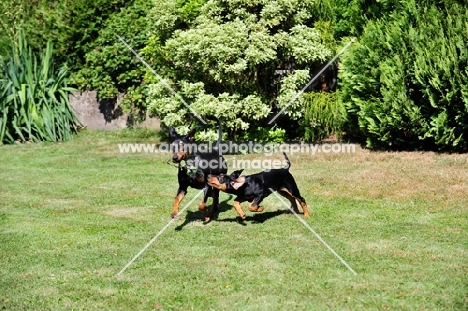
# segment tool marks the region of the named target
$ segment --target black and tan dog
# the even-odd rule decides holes
[[[171,150],[172,148],[172,161],[178,164],[178,181],[179,185],[172,210],[171,217],[175,217],[179,211],[179,205],[187,193],[188,187],[204,190],[204,195],[199,204],[199,210],[205,213],[204,222],[210,221],[213,215],[218,211],[219,199],[219,190],[208,185],[207,178],[209,174],[225,174],[227,171],[227,165],[224,157],[220,154],[219,147],[222,137],[222,128],[218,119],[218,139],[216,146],[203,152],[199,151],[194,141],[194,136],[196,128],[192,129],[187,135],[178,135],[172,127],[170,130],[170,134],[172,141]],[[207,213],[206,208],[206,204],[208,197],[213,197],[213,203],[211,208]]]
[[[216,176],[212,175],[208,176],[208,184],[214,188],[237,196],[234,201],[234,207],[242,219],[247,218],[240,204],[246,201],[250,202],[249,209],[252,212],[260,212],[264,210],[260,205],[263,199],[275,191],[287,198],[290,202],[294,211],[298,213],[297,199],[300,203],[304,213],[304,217],[309,217],[309,212],[305,200],[301,195],[292,174],[289,172],[290,162],[286,154],[283,152],[287,163],[286,167],[279,169],[273,169],[246,176],[241,176],[242,170],[235,171],[230,175],[221,174]]]

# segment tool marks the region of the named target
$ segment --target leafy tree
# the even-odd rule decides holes
[[[114,14],[127,7],[132,5],[133,1],[119,0],[35,0],[13,0],[16,1],[28,1],[34,4],[30,17],[23,25],[33,49],[40,50],[48,40],[54,42],[57,52],[55,56],[59,62],[66,62],[68,66],[72,71],[79,71],[85,63],[85,55],[98,46],[95,42],[107,19]]]
[[[309,78],[311,65],[323,62],[331,55],[331,51],[323,44],[320,32],[313,27],[317,19],[316,13],[319,9],[316,2],[311,0],[305,1],[292,0],[282,1],[238,0],[234,1],[212,0],[205,3],[197,1],[183,1],[175,2],[167,0],[153,2],[154,6],[149,15],[151,38],[145,53],[153,61],[157,71],[162,75],[170,86],[186,99],[197,113],[202,116],[215,116],[221,118],[231,136],[243,134],[246,130],[258,127],[269,114],[287,105],[292,97]],[[166,125],[179,127],[179,132],[188,131],[186,120],[193,120],[192,114],[166,87],[163,81],[153,80],[148,91],[148,106],[151,113],[160,116]],[[301,99],[288,107],[286,112],[292,120],[301,116]],[[196,18],[187,19],[183,13],[187,5],[198,7],[200,12]],[[274,73],[280,68],[289,74],[282,76]]]
[[[147,42],[147,28],[146,15],[149,9],[149,2],[142,0],[137,0],[131,5],[109,16],[107,20],[103,22],[103,26],[99,29],[97,38],[93,42],[94,48],[85,53],[85,63],[82,68],[72,75],[72,81],[82,90],[96,90],[100,98],[112,99],[117,97],[120,93],[126,93],[121,103],[124,111],[132,113],[135,120],[143,119],[146,113],[145,104],[146,89],[144,81],[145,67],[124,45],[118,38],[117,34],[121,37],[135,50],[140,52]]]
[[[449,150],[462,150],[467,147],[468,119],[468,51],[466,46],[468,29],[468,12],[456,3],[443,9],[433,4],[419,6],[414,0],[409,0],[402,3],[401,11],[381,20],[371,21],[365,27],[363,35],[344,60],[344,68],[341,75],[341,84],[343,92],[343,99],[347,104],[349,123],[349,130],[353,135],[366,140],[368,147],[379,148],[419,148]]]
[[[67,0],[63,1],[53,0],[8,0],[0,2],[0,51],[0,55],[4,55],[9,49],[9,45],[16,42],[20,30],[26,33],[31,48],[36,51],[40,51],[49,40],[53,42],[55,47],[54,58],[61,63],[65,62],[72,71],[79,71],[86,62],[85,55],[99,46],[103,42],[95,42],[98,37],[108,18],[118,13],[122,10],[132,5],[134,1],[116,0]],[[126,20],[130,22],[126,26],[132,26],[131,20]]]

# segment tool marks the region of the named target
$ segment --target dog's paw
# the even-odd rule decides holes
[[[256,207],[250,206],[249,209],[251,212],[260,212],[264,211],[264,208],[259,206]]]

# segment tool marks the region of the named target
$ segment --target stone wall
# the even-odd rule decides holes
[[[128,114],[122,112],[120,106],[120,102],[123,96],[122,94],[116,99],[111,100],[107,99],[98,99],[96,91],[87,91],[83,92],[72,92],[69,97],[70,103],[74,110],[77,117],[83,125],[89,129],[114,130],[121,129],[129,126],[132,122]],[[147,127],[159,130],[160,123],[159,119],[146,117],[146,120],[138,125],[140,127]]]

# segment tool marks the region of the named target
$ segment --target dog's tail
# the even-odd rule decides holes
[[[289,158],[288,158],[286,153],[283,150],[283,154],[285,158],[286,164],[283,168],[284,169],[290,170],[288,169],[292,166],[291,165]]]

